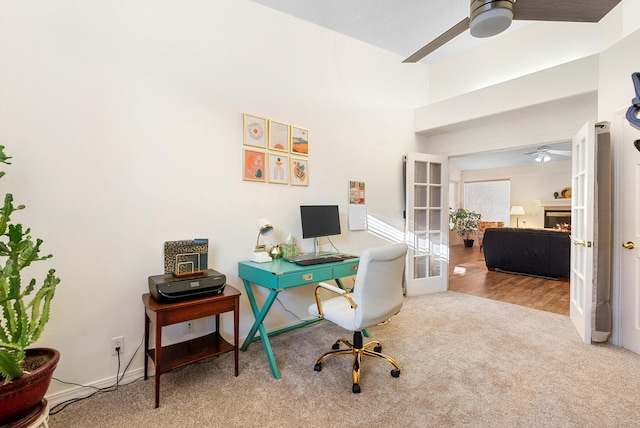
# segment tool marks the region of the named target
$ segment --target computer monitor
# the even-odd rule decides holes
[[[314,238],[314,252],[317,256],[319,252],[318,245],[318,237],[337,235],[341,234],[340,222],[338,205],[301,205],[300,209],[303,239]]]

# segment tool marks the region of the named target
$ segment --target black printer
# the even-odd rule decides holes
[[[212,269],[207,269],[197,274],[186,276],[176,276],[169,274],[150,276],[148,280],[150,293],[156,301],[163,303],[168,303],[222,294],[226,283],[226,276]]]

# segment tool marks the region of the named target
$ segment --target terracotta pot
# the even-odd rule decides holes
[[[0,426],[16,421],[28,414],[41,403],[48,389],[55,369],[60,357],[58,350],[47,348],[34,348],[26,350],[26,356],[48,356],[50,360],[40,367],[5,385],[0,385]]]

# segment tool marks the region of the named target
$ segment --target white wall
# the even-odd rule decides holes
[[[519,227],[534,228],[544,228],[544,206],[539,205],[538,200],[554,200],[554,192],[560,193],[564,187],[571,187],[571,161],[560,161],[526,167],[502,168],[487,170],[465,171],[461,175],[463,182],[492,181],[497,180],[509,180],[511,205],[523,205],[526,214],[519,217]],[[511,227],[516,227],[516,218],[511,216]],[[487,221],[494,220],[486,218]]]
[[[637,0],[624,0],[598,23],[534,22],[512,31],[493,37],[490,42],[471,49],[461,54],[435,64],[430,69],[430,104],[449,99],[545,70],[553,69],[561,65],[599,53],[618,41],[632,25],[637,25]],[[544,94],[559,82],[548,81],[546,85],[537,87],[537,94]],[[620,25],[624,14],[630,22],[625,25]],[[568,86],[576,85],[576,80],[563,82]],[[528,93],[528,88],[522,87],[521,91]]]
[[[256,239],[258,216],[269,217],[276,229],[263,243],[279,243],[291,232],[303,249],[310,250],[311,242],[301,240],[298,205],[312,203],[339,203],[344,234],[332,240],[341,251],[357,253],[363,248],[385,242],[365,232],[347,231],[348,180],[365,181],[368,213],[402,230],[402,154],[417,150],[419,137],[414,132],[414,108],[427,102],[426,65],[405,66],[399,57],[247,1],[152,1],[120,2],[59,0],[55,1],[0,1],[0,142],[14,160],[1,184],[3,192],[13,192],[16,201],[28,207],[14,218],[32,228],[33,235],[44,240],[43,252],[55,254],[52,260],[33,267],[35,277],[54,266],[62,280],[53,303],[52,317],[38,345],[56,347],[62,355],[55,377],[84,384],[114,379],[117,359],[110,355],[110,338],[125,335],[125,361],[130,359],[143,337],[142,293],[148,292],[147,277],[162,272],[162,248],[165,240],[209,238],[209,266],[227,275],[228,283],[244,292],[237,274],[237,262],[248,258]],[[252,113],[310,129],[310,187],[298,187],[248,182],[241,180],[242,112]],[[284,295],[279,299],[299,317],[306,317],[312,288]],[[268,330],[295,322],[295,317],[276,307],[266,322]],[[245,295],[241,301],[241,335],[246,335],[253,321]],[[181,330],[177,327],[166,331],[166,342],[180,340]],[[231,317],[223,317],[224,335],[232,337]],[[53,382],[50,396],[70,388]],[[130,370],[140,371],[143,359],[139,353]],[[211,326],[196,323],[197,334]]]
[[[622,63],[634,62],[637,57],[629,47],[616,48],[618,42],[640,28],[640,0],[624,0],[597,24],[580,23],[536,22],[492,39],[487,43],[429,67],[429,104],[416,109],[416,131],[429,137],[425,150],[431,153],[455,155],[520,146],[534,145],[567,140],[587,121],[606,120],[601,103],[608,103],[609,91],[615,85],[619,93],[624,89],[608,77],[603,78],[601,73],[611,73],[605,69],[626,70],[613,62],[607,62],[603,69],[599,53],[620,49],[627,51]]]
[[[455,155],[476,153],[517,147],[538,146],[546,144],[569,141],[576,132],[587,120],[596,121],[598,105],[597,91],[569,97],[508,111],[483,118],[463,122],[450,126],[428,130],[418,130],[428,135],[425,146],[428,153]],[[457,113],[464,100],[460,99],[458,104],[450,106],[439,114],[443,115],[448,111],[452,115]],[[492,91],[486,91],[486,102],[491,103],[494,98]],[[520,96],[516,88],[511,92],[514,97]],[[512,83],[527,85],[526,81],[519,80]],[[597,68],[597,62],[593,66]]]
[[[548,115],[551,107],[560,100],[569,100],[598,91],[598,59],[596,54],[548,69],[506,81],[502,83],[426,105],[416,111],[416,131],[426,135],[431,135],[458,130],[462,124],[475,121],[480,123],[493,122],[504,114],[515,113],[520,119]],[[565,118],[570,119],[576,113],[575,109],[566,111],[559,107],[558,110],[564,113],[559,118],[545,117],[546,129],[557,127],[557,122]],[[518,111],[526,108],[533,111],[529,114]],[[503,125],[511,123],[509,121],[499,120]],[[571,101],[577,106],[582,103]]]

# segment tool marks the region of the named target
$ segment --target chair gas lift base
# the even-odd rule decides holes
[[[314,370],[318,372],[322,370],[322,364],[325,359],[333,355],[348,354],[353,354],[354,359],[353,366],[353,380],[352,393],[361,393],[360,382],[360,374],[361,360],[363,355],[384,359],[394,366],[390,373],[392,377],[396,378],[400,377],[401,369],[398,363],[389,356],[382,354],[382,345],[377,341],[371,341],[363,346],[363,333],[357,330],[354,334],[353,344],[343,338],[337,340],[332,347],[332,351],[327,352],[317,359]],[[347,349],[340,349],[340,343],[346,344]],[[373,352],[369,349],[373,348]]]

